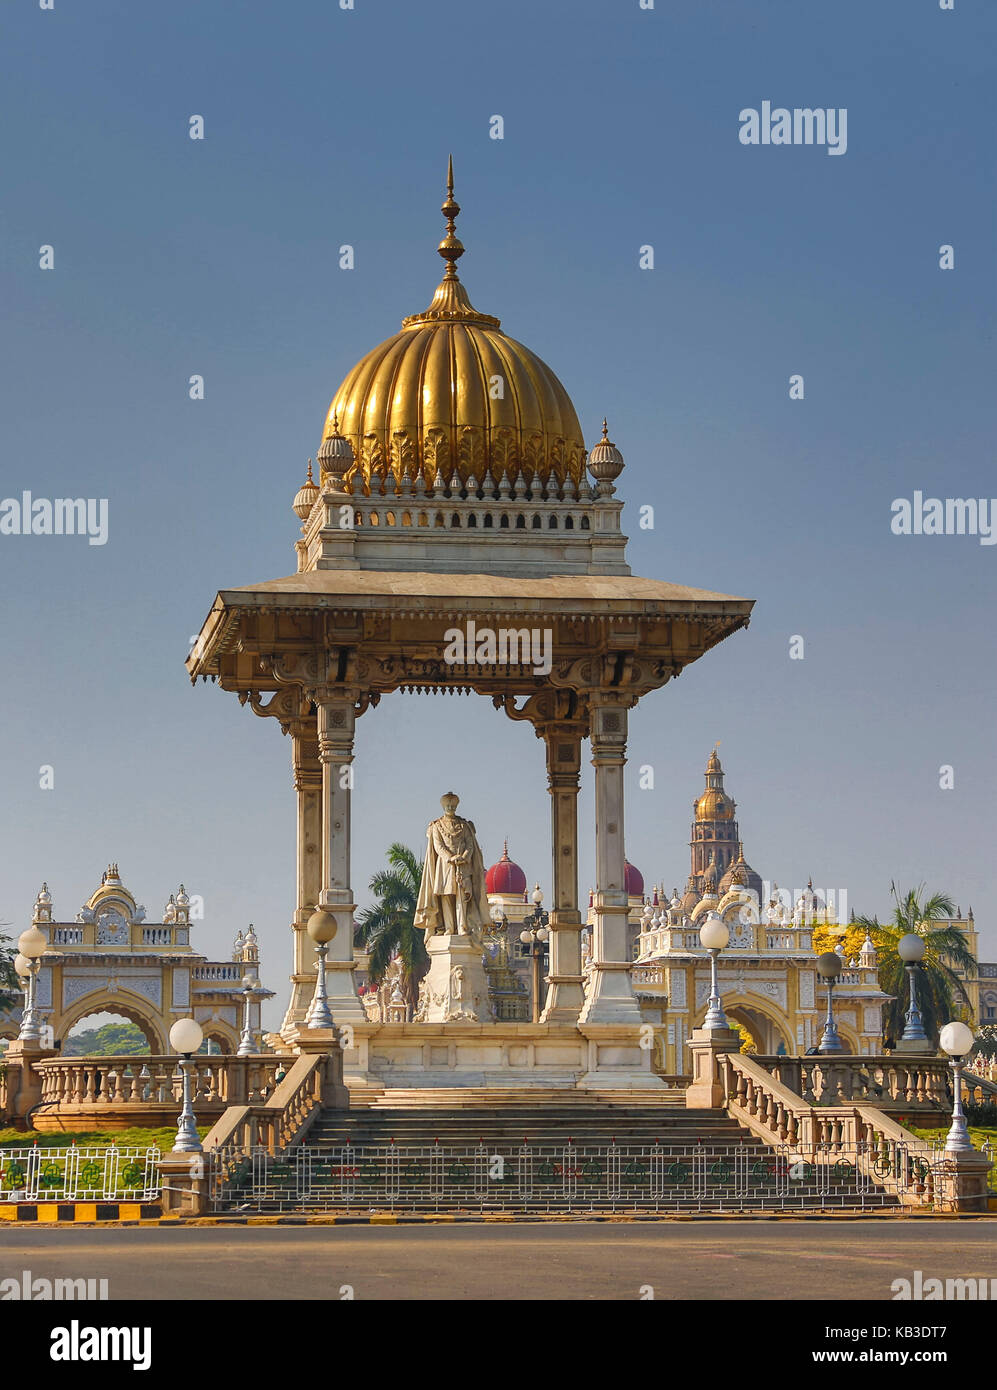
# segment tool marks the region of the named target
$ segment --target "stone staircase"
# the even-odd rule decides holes
[[[580,1098],[578,1091],[546,1092],[541,1100],[536,1095],[451,1089],[440,1092],[386,1092],[363,1106],[344,1111],[324,1110],[308,1132],[307,1145],[381,1145],[393,1143],[402,1146],[474,1146],[480,1143],[512,1150],[522,1145],[610,1145],[736,1145],[767,1155],[765,1143],[747,1134],[735,1120],[718,1111],[685,1109],[682,1092],[652,1093],[654,1100],[591,1096]]]

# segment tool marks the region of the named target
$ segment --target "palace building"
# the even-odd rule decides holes
[[[153,1056],[170,1053],[169,1030],[178,1017],[196,1017],[212,1050],[233,1054],[239,1046],[245,1015],[245,980],[252,981],[248,1023],[254,1047],[262,1046],[260,1006],[274,994],[260,984],[260,951],[254,927],[237,934],[230,961],[211,961],[192,946],[192,901],[182,885],[167,901],[160,921],[148,921],[146,911],[122,881],[117,864],[112,863],[72,920],[58,920],[47,883],[42,885],[32,911],[32,925],[44,933],[50,945],[40,960],[36,986],[36,1009],[48,1048],[64,1044],[72,1029],[95,1015],[110,1014],[124,1017],[139,1027]],[[0,1014],[0,1037],[17,1038],[22,1009],[19,1000]]]

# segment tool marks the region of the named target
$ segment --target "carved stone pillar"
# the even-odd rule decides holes
[[[318,746],[322,777],[321,794],[321,883],[317,901],[335,917],[339,930],[329,946],[327,961],[327,989],[330,1008],[337,1027],[347,1023],[363,1023],[366,1018],[355,989],[354,978],[353,919],[355,908],[352,891],[350,847],[356,692],[339,690],[316,692]]]
[[[579,1021],[584,1024],[596,1023],[640,1025],[642,1019],[631,985],[627,943],[628,900],[625,883],[624,810],[624,768],[626,760],[627,708],[619,696],[602,696],[597,692],[591,698],[590,731],[595,779],[596,824],[596,886],[593,899],[594,915],[592,948],[593,960],[592,982]]]
[[[563,722],[544,726],[539,730],[545,742],[552,817],[552,905],[550,913],[550,960],[549,987],[540,1022],[577,1023],[583,1003],[583,978],[581,962],[581,937],[582,925],[578,902],[578,849],[577,808],[582,739],[587,731],[583,724]]]
[[[296,906],[292,926],[294,944],[291,998],[282,1025],[282,1031],[293,1024],[303,1024],[311,999],[315,981],[314,965],[315,955],[313,946],[306,932],[308,918],[318,905],[322,882],[322,770],[320,762],[316,718],[295,720],[290,729],[293,745],[293,777],[297,800]]]

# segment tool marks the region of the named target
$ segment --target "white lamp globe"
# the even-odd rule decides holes
[[[330,913],[320,908],[311,914],[307,924],[307,932],[311,939],[318,945],[327,944],[334,939],[338,929],[335,917]]]
[[[191,1055],[197,1052],[203,1042],[203,1030],[194,1018],[183,1018],[177,1020],[170,1029],[169,1039],[176,1052],[182,1055]]]
[[[18,942],[18,948],[21,955],[33,960],[42,956],[48,947],[48,941],[44,934],[36,927],[32,926],[20,935]]]
[[[30,959],[19,952],[14,958],[13,965],[16,974],[22,979],[28,976],[33,963]]]
[[[817,956],[817,969],[820,976],[826,980],[833,980],[841,973],[841,959],[837,952],[829,951]]]
[[[974,1043],[974,1035],[971,1029],[965,1024],[961,1022],[950,1022],[941,1029],[939,1041],[944,1052],[953,1057],[962,1057],[969,1053]]]
[[[541,904],[544,896],[539,884],[537,884],[531,896],[533,903],[537,905]]]
[[[709,950],[722,950],[728,945],[730,934],[726,924],[716,912],[709,912],[706,917],[700,929],[700,939],[703,947]]]
[[[547,941],[549,935],[548,928],[541,926],[537,931],[537,936],[540,941],[543,942]]]
[[[901,958],[905,963],[912,964],[922,960],[926,950],[925,941],[921,936],[914,933],[908,933],[900,938],[897,948]]]
[[[532,939],[530,932],[524,929],[520,934],[520,941],[524,944],[530,943]]]

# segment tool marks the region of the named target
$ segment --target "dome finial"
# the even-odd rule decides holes
[[[457,275],[455,262],[464,254],[464,247],[455,234],[455,221],[461,210],[453,195],[454,188],[452,153],[448,159],[447,196],[440,209],[447,219],[447,234],[438,246],[438,253],[447,263],[445,279],[456,279]]]
[[[608,422],[607,417],[604,417],[602,424],[602,437],[604,440],[608,440]]]

